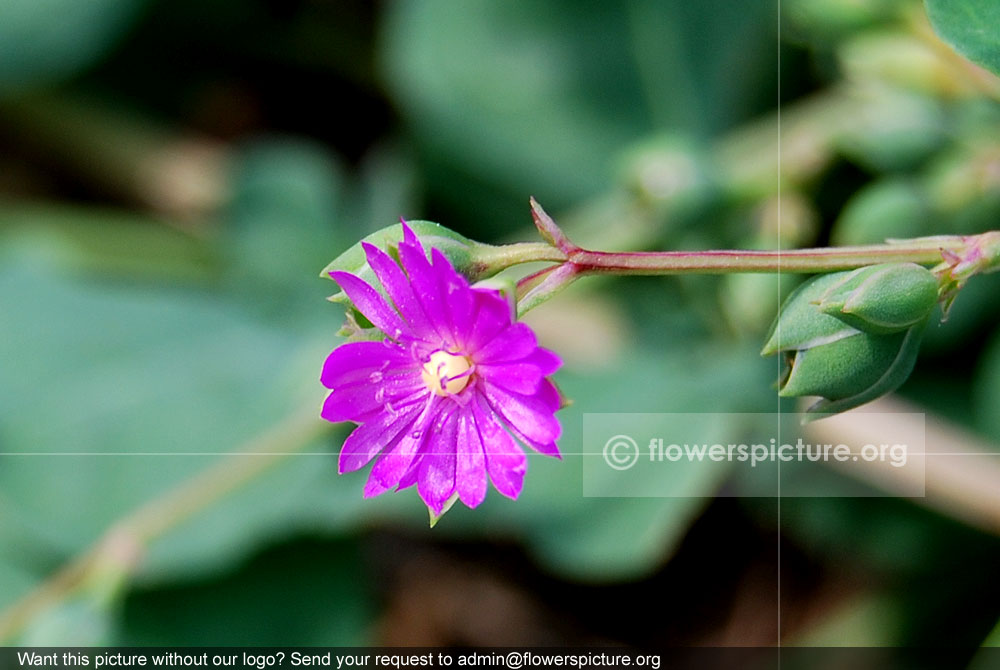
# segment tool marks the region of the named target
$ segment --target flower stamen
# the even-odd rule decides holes
[[[423,366],[421,373],[422,380],[433,393],[442,397],[459,393],[466,387],[471,377],[473,366],[469,359],[459,354],[454,354],[443,350],[439,350],[433,353],[430,358]]]

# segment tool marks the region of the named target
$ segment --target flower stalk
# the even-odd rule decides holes
[[[586,250],[572,243],[536,201],[531,199],[532,214],[540,234],[551,245],[547,254],[532,258],[522,253],[523,262],[550,260],[553,249],[566,258],[558,264],[523,278],[518,284],[519,312],[523,313],[548,299],[580,277],[590,275],[656,275],[754,273],[796,273],[811,274],[848,270],[884,263],[914,263],[920,265],[937,265],[939,273],[948,273],[956,285],[963,285],[972,274],[990,272],[1000,268],[1000,232],[995,231],[973,236],[947,235],[888,241],[884,244],[788,250],[719,250],[697,251],[613,252]]]

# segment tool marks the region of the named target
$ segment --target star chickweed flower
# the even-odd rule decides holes
[[[322,384],[331,389],[321,415],[331,422],[351,421],[360,424],[345,441],[338,460],[340,473],[355,471],[376,459],[363,494],[369,498],[393,488],[400,490],[414,485],[435,518],[442,514],[458,499],[471,508],[484,501],[489,479],[503,496],[518,498],[527,467],[525,454],[514,438],[545,455],[561,457],[555,443],[561,431],[554,414],[562,403],[557,389],[548,378],[562,363],[555,354],[539,346],[529,326],[515,321],[510,304],[497,290],[473,287],[436,248],[431,249],[431,261],[414,232],[404,223],[404,238],[398,245],[399,263],[373,244],[363,243],[364,252],[389,301],[372,286],[350,272],[330,272],[357,310],[385,335],[384,340],[352,342],[341,345],[328,356],[321,375]]]

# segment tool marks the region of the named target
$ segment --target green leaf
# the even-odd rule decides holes
[[[21,88],[63,78],[90,64],[110,49],[114,43],[140,13],[147,0],[90,0],[83,2],[72,0],[6,0],[1,8],[4,19],[0,24],[0,96]]]
[[[981,431],[995,441],[1000,442],[1000,413],[996,412],[1000,404],[1000,331],[995,331],[978,362],[973,390],[974,408],[977,429]]]
[[[233,196],[226,213],[227,223],[221,250],[229,260],[228,271],[234,284],[250,285],[256,302],[271,298],[272,305],[287,312],[290,301],[297,300],[304,311],[312,312],[320,304],[315,301],[323,287],[304,268],[317,267],[327,259],[330,248],[341,248],[351,243],[356,234],[345,225],[338,226],[343,176],[337,157],[317,142],[302,138],[275,136],[248,141],[235,155],[233,172]]]
[[[900,603],[891,598],[881,594],[854,597],[849,603],[834,610],[827,618],[798,636],[792,644],[796,646],[815,647],[843,647],[848,645],[858,647],[890,647],[899,644],[903,619]]]
[[[0,478],[3,504],[38,553],[32,561],[52,569],[99,538],[115,520],[219,461],[218,454],[236,448],[304,406],[315,406],[318,424],[321,388],[316,378],[322,359],[332,346],[324,319],[300,332],[288,332],[250,317],[217,296],[138,285],[95,284],[61,279],[43,267],[27,269],[13,264],[0,273],[0,314],[13,315],[0,330],[0,359],[4,360],[4,374],[0,376],[0,449],[5,453]],[[143,579],[157,581],[172,574],[220,569],[268,537],[283,536],[303,526],[337,527],[361,504],[360,485],[338,480],[329,445],[317,442],[301,457],[288,458],[238,492],[153,544],[143,566]]]
[[[366,577],[364,556],[356,541],[349,539],[313,539],[297,538],[283,544],[266,547],[226,574],[197,576],[183,581],[136,588],[124,600],[116,646],[172,645],[203,645],[327,646],[361,644],[370,633],[373,612],[370,581]]]
[[[11,257],[32,258],[36,264],[143,281],[206,282],[218,275],[218,255],[206,241],[168,226],[150,216],[137,214],[119,209],[45,204],[6,205],[0,208],[0,233],[4,237],[0,253]]]
[[[705,138],[772,104],[774,80],[773,60],[763,56],[776,41],[776,2],[747,3],[740,0],[640,0],[629,3],[591,3],[584,12],[573,0],[526,4],[475,0],[464,2],[406,0],[387,5],[381,61],[389,86],[422,151],[434,197],[467,214],[477,233],[507,228],[522,215],[517,198],[533,192],[558,208],[604,191],[621,147],[643,139],[652,131],[692,131]]]
[[[972,61],[990,70],[996,74],[1000,74],[1000,32],[997,27],[1000,26],[1000,4],[992,0],[924,0],[932,24],[940,36],[960,53]]]
[[[983,643],[983,646],[1000,647],[1000,620],[998,620],[996,626],[987,638]]]
[[[37,581],[37,577],[6,561],[0,561],[0,612],[29,592],[31,588]],[[1,516],[0,520],[6,520]]]

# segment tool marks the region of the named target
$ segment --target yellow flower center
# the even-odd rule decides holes
[[[432,354],[429,361],[424,364],[421,374],[424,382],[431,391],[442,397],[458,393],[466,387],[471,376],[467,373],[472,366],[468,358],[440,350]]]

